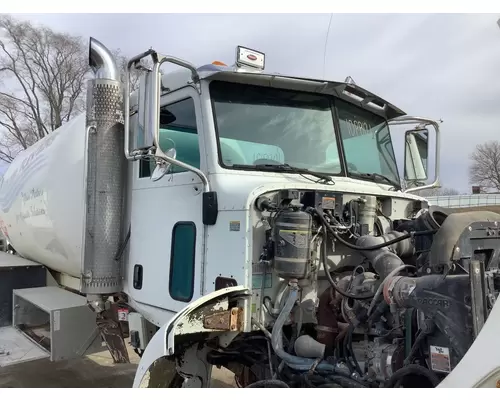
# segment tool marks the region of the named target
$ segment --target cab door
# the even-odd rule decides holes
[[[172,165],[169,173],[157,181],[151,179],[155,166],[153,161],[142,160],[134,163],[133,177],[132,181],[130,247],[127,272],[127,284],[130,296],[137,302],[176,312],[181,310],[186,304],[200,297],[203,244],[202,201],[203,186],[199,177],[190,171]],[[164,152],[175,146],[177,159],[206,172],[206,162],[203,139],[203,129],[200,97],[194,88],[187,87],[161,97],[160,136],[160,146]]]

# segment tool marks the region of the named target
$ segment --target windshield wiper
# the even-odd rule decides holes
[[[259,164],[255,165],[237,164],[232,165],[233,168],[248,169],[253,169],[259,171],[287,172],[291,172],[301,174],[308,174],[316,177],[322,180],[329,182],[333,182],[333,179],[328,174],[324,174],[319,172],[315,172],[305,168],[294,167],[288,164]]]
[[[396,182],[389,178],[381,174],[375,173],[366,173],[354,172],[350,172],[351,177],[356,177],[368,179],[372,180],[374,182],[382,180],[390,184],[397,190],[401,190],[401,185],[397,182]]]

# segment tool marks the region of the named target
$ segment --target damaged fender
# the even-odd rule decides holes
[[[217,335],[228,334],[232,338],[240,332],[251,330],[250,315],[246,315],[245,310],[250,310],[245,304],[252,293],[244,286],[236,286],[218,290],[200,298],[189,304],[169,321],[159,329],[148,344],[141,358],[134,380],[133,387],[160,387],[157,382],[150,382],[154,376],[162,381],[161,387],[171,387],[173,381],[180,376],[184,379],[183,386],[203,387],[209,384],[211,369],[204,361],[206,350],[198,348],[197,344],[182,350],[183,360],[181,367],[176,361],[179,351],[179,345],[182,341],[182,337],[199,333],[213,333]],[[149,373],[149,383],[145,386],[143,382]]]

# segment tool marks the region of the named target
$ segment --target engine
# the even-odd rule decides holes
[[[411,218],[392,220],[381,209],[378,199],[373,196],[354,197],[346,202],[340,193],[304,192],[284,190],[272,196],[261,196],[256,205],[267,228],[265,242],[259,264],[283,283],[271,296],[263,290],[260,322],[255,322],[269,342],[269,349],[262,344],[262,361],[255,359],[248,363],[252,378],[240,379],[241,386],[252,387],[282,386],[289,387],[434,387],[451,372],[468,350],[486,320],[500,289],[499,255],[500,243],[499,214],[484,211],[456,213],[437,207],[422,209]],[[251,335],[244,341],[250,344]]]

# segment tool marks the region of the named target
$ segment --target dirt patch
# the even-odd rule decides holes
[[[47,360],[40,360],[29,362],[0,369],[0,388],[131,388],[139,361],[139,357],[129,348],[130,364],[113,364],[111,357],[107,351],[95,354],[84,358],[66,361],[54,362]],[[235,387],[234,376],[231,372],[224,368],[219,369],[214,366],[212,377],[212,387],[221,388]]]

